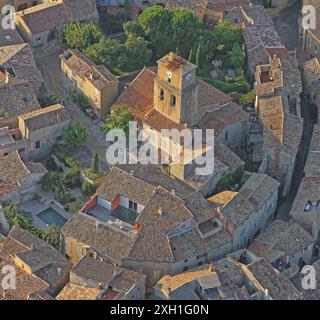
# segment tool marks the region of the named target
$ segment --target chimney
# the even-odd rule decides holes
[[[93,73],[90,73],[90,80],[93,80]]]
[[[34,251],[34,244],[32,243],[30,247],[32,251],[33,249]]]
[[[137,232],[141,227],[141,225],[137,223],[135,223],[134,226],[135,231]]]
[[[131,176],[134,176],[134,170],[131,170],[130,173]]]
[[[174,197],[176,194],[174,189],[173,188],[171,192]]]
[[[99,223],[98,219],[95,223],[95,228],[98,228],[99,227]]]
[[[163,214],[163,210],[162,207],[159,207],[158,210],[158,214],[161,215]]]
[[[58,271],[58,275],[61,276],[62,270],[60,267],[56,270]]]

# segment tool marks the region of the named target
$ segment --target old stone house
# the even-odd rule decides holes
[[[41,53],[43,49],[47,52],[61,46],[62,42],[64,26],[68,23],[77,21],[82,22],[92,22],[97,24],[99,19],[95,0],[77,0],[61,0],[57,1],[49,1],[24,10],[16,13],[16,22],[17,30],[23,38],[25,42],[28,42],[36,53]]]
[[[47,171],[44,166],[40,163],[26,162],[23,161],[17,151],[16,151],[0,158],[0,169],[1,173],[0,186],[0,201],[5,202],[5,201],[19,204],[32,198],[38,187],[37,184]]]
[[[207,200],[199,193],[182,182],[167,175],[154,166],[140,167],[136,165],[124,170],[117,167],[112,168],[105,181],[98,189],[96,194],[83,208],[81,212],[73,216],[62,229],[62,236],[64,252],[69,256],[71,261],[75,264],[82,256],[90,255],[147,275],[146,284],[148,289],[165,274],[175,274],[202,264],[208,261],[219,259],[232,249],[232,239],[228,231],[222,216],[215,210],[216,206]]]
[[[19,79],[28,82],[31,86],[37,97],[40,97],[43,87],[43,78],[40,71],[37,68],[36,64],[30,45],[25,43],[17,44],[9,45],[2,47],[0,45],[0,71],[3,75],[0,79],[0,83],[6,83],[10,84],[12,80]]]
[[[303,299],[302,295],[292,282],[283,274],[278,272],[272,265],[262,258],[248,250],[241,250],[230,254],[226,257],[207,265],[173,276],[165,275],[154,287],[154,293],[158,298],[166,300],[179,300],[183,299],[190,300],[298,300]]]
[[[274,214],[277,206],[279,182],[265,174],[253,173],[245,184],[241,188],[238,192],[234,192],[230,194],[230,191],[225,191],[215,195],[208,199],[220,207],[221,214],[229,221],[229,227],[232,231],[233,243],[233,251],[248,247],[255,237],[270,224],[274,218]]]
[[[70,264],[66,258],[56,249],[44,241],[27,231],[15,225],[6,238],[1,248],[0,253],[1,260],[0,267],[10,264],[16,267],[16,280],[18,285],[16,289],[10,289],[6,290],[0,287],[0,293],[4,300],[26,300],[31,299],[31,295],[35,294],[44,296],[52,299],[63,287],[67,283],[70,269]]]
[[[58,300],[132,300],[141,300],[145,298],[145,275],[123,268],[115,266],[105,261],[103,261],[86,256],[81,259],[70,271],[70,277],[69,281],[56,298]]]
[[[0,156],[18,150],[24,160],[35,160],[40,159],[51,152],[53,146],[62,134],[64,129],[68,128],[70,121],[70,116],[67,110],[61,104],[58,104],[26,113],[18,116],[15,121],[7,122],[0,130]]]
[[[61,70],[66,78],[72,80],[72,85],[79,89],[89,100],[90,104],[100,119],[105,117],[106,112],[114,102],[118,96],[119,82],[113,74],[105,67],[101,65],[98,66],[91,61],[77,50],[70,49],[60,56],[61,66]]]
[[[279,220],[275,220],[263,233],[258,236],[250,246],[249,250],[262,257],[268,262],[272,264],[275,268],[286,275],[290,279],[296,276],[303,265],[311,265],[314,251],[314,241],[311,235],[305,230],[298,223]]]

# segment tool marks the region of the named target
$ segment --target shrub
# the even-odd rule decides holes
[[[24,213],[20,212],[19,208],[12,204],[5,204],[3,207],[3,211],[6,218],[11,228],[16,225],[30,232],[41,239],[47,242],[51,245],[59,249],[60,245],[60,229],[55,227],[50,227],[48,232],[43,231],[40,229],[32,225],[32,220],[30,216]]]
[[[79,106],[80,109],[84,111],[89,105],[90,107],[90,103],[87,97],[83,94],[82,93],[75,90],[69,90],[68,93],[68,99],[75,104]]]
[[[86,141],[87,137],[87,131],[85,127],[85,126],[80,123],[76,123],[63,131],[62,138],[65,144],[65,145],[69,145],[77,147],[77,148]]]
[[[57,165],[52,157],[49,157],[46,162],[46,166],[49,171],[56,171],[58,167],[57,166]]]
[[[54,148],[53,152],[56,157],[63,163],[67,166],[71,168],[80,168],[81,166],[80,164],[75,158],[65,151],[65,149],[60,145],[56,145]]]
[[[60,185],[61,182],[60,179],[61,178],[59,173],[55,172],[48,172],[41,178],[40,183],[41,187],[43,191],[54,191],[56,187]]]
[[[92,162],[92,166],[91,168],[94,173],[98,173],[99,171],[99,158],[97,153],[95,152],[93,156]]]
[[[81,191],[82,191],[84,195],[88,195],[89,196],[94,194],[96,190],[96,188],[91,184],[85,180],[84,180],[81,187]]]
[[[239,100],[239,102],[242,106],[247,107],[253,106],[254,103],[256,98],[256,93],[253,91],[247,93],[242,95]]]
[[[214,84],[217,88],[225,93],[236,92],[243,93],[247,93],[249,90],[249,84],[243,79],[241,79],[234,82],[227,82],[219,80],[214,82]]]
[[[77,168],[72,168],[62,173],[62,181],[63,185],[67,188],[74,188],[80,185],[80,170]]]
[[[63,205],[67,204],[67,203],[72,201],[73,199],[70,193],[66,192],[63,187],[60,187],[55,190],[55,199]]]

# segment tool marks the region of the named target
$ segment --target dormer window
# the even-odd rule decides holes
[[[164,100],[164,90],[162,89],[160,89],[159,99],[162,100]]]

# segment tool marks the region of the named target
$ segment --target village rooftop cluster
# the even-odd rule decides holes
[[[0,300],[129,300],[148,299],[179,300],[320,300],[320,287],[316,284],[311,288],[304,288],[302,269],[307,265],[319,272],[320,204],[320,6],[320,0],[251,1],[247,0],[124,0],[114,1],[92,0],[0,0],[0,9],[7,4],[15,9],[15,29],[0,29],[0,270],[7,265],[15,267],[15,288],[0,288]],[[150,129],[156,136],[156,145],[149,140],[155,155],[165,152],[167,162],[147,163],[135,162],[140,143],[126,150],[125,161],[111,164],[106,156],[110,144],[105,137],[113,130],[121,130],[126,138],[130,135],[129,122],[137,123],[137,133]],[[194,135],[187,142],[163,133],[187,130],[202,134],[200,142],[187,161],[175,162],[171,154],[184,155],[188,145],[194,147]],[[314,5],[317,15],[317,29],[302,29],[302,6]],[[181,27],[173,33],[172,16]],[[205,175],[197,172],[206,166],[212,168]],[[210,132],[210,148],[203,137]],[[201,35],[193,39],[193,30]]]

